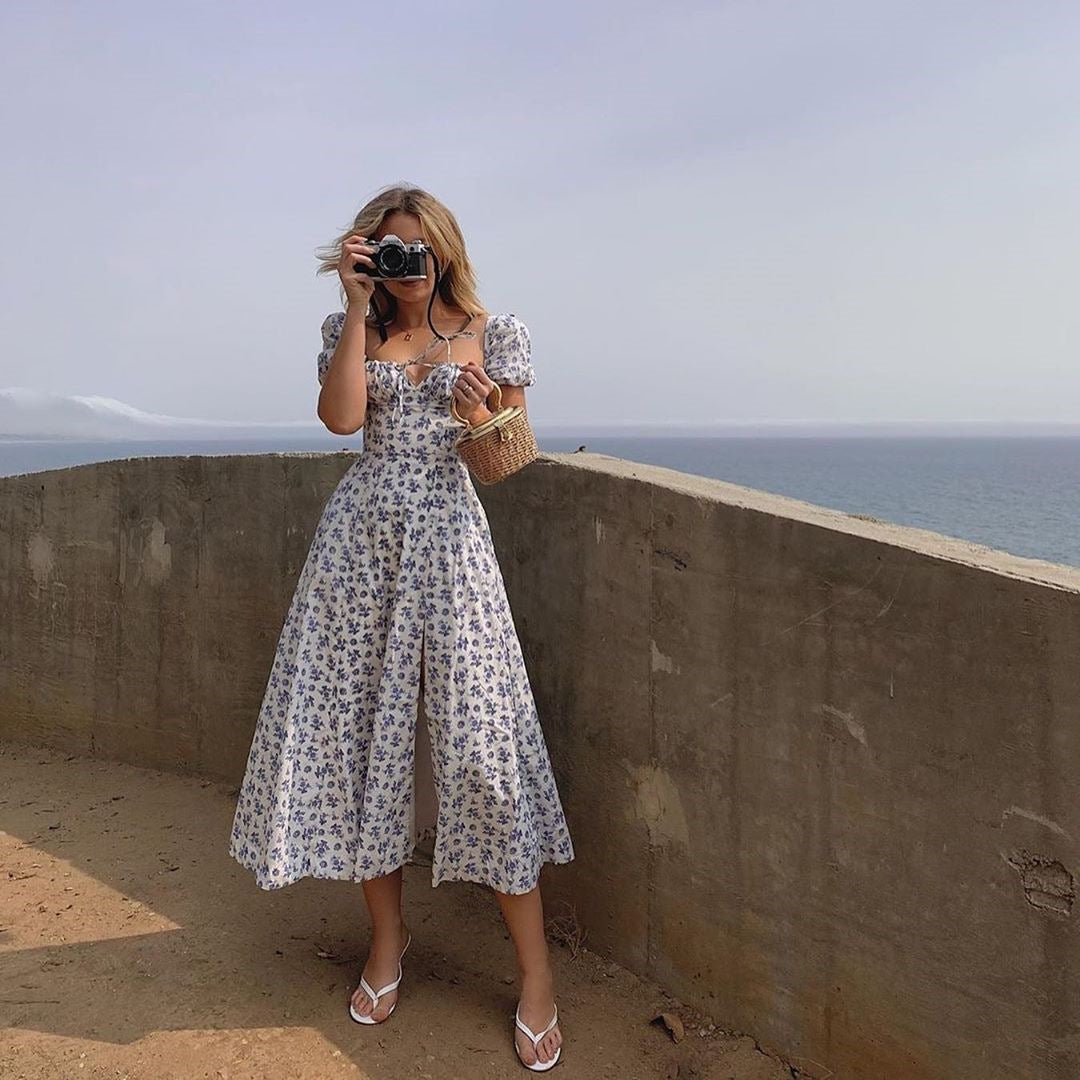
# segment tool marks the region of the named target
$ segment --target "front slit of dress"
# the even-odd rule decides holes
[[[432,742],[430,733],[431,713],[427,702],[430,684],[425,672],[427,656],[425,648],[426,635],[421,638],[421,681],[416,713],[417,717],[414,741],[414,822],[413,830],[416,844],[428,858],[433,858],[438,812],[438,791],[435,779]]]

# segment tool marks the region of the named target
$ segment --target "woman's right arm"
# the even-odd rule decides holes
[[[368,254],[373,248],[365,243],[365,237],[351,236],[344,243],[338,271],[349,301],[341,328],[340,337],[323,380],[317,408],[318,417],[331,432],[340,435],[352,435],[362,427],[366,419],[367,400],[366,355],[366,331],[365,318],[374,284],[369,275],[352,270],[357,261],[374,266]]]
[[[317,415],[328,430],[337,435],[352,435],[362,427],[366,418],[367,398],[366,359],[366,330],[363,308],[351,303],[346,311],[338,343],[333,353],[318,400]]]

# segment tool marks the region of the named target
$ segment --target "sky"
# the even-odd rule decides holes
[[[1073,296],[1080,267],[1080,6],[1071,3],[838,0],[644,4],[631,2],[413,2],[404,5],[241,3],[5,4],[0,11],[0,236],[0,428],[28,400],[94,399],[116,411],[218,422],[317,424],[316,360],[323,317],[341,307],[336,276],[315,276],[316,254],[383,185],[404,180],[424,186],[452,209],[463,229],[487,310],[514,312],[530,327],[536,382],[527,390],[530,417],[541,423],[678,424],[765,421],[1080,421],[1080,306]]]

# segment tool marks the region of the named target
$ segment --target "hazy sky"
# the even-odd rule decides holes
[[[606,421],[984,419],[1080,419],[1078,264],[1080,189],[1080,5],[1064,2],[881,2],[579,3],[144,3],[4,4],[0,16],[2,275],[0,387],[30,387],[65,395],[105,395],[151,413],[246,421],[315,420],[320,322],[339,305],[337,277],[315,277],[315,254],[383,184],[405,179],[425,186],[454,209],[468,241],[487,308],[517,313],[531,328],[537,381],[529,391],[530,415],[547,422],[575,421],[594,411]]]

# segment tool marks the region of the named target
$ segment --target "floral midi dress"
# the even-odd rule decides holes
[[[362,450],[324,505],[277,644],[236,807],[228,850],[264,890],[282,887],[304,877],[363,880],[387,874],[409,861],[417,838],[414,787],[415,741],[421,679],[437,805],[432,881],[471,880],[517,895],[535,887],[543,862],[565,863],[575,857],[487,520],[467,467],[452,444],[464,428],[449,413],[458,363],[444,359],[415,384],[401,364],[367,359],[368,402]],[[529,330],[514,314],[490,314],[483,330],[484,368],[492,381],[505,385],[534,384]],[[324,320],[316,370],[322,384],[346,316],[336,311]]]

